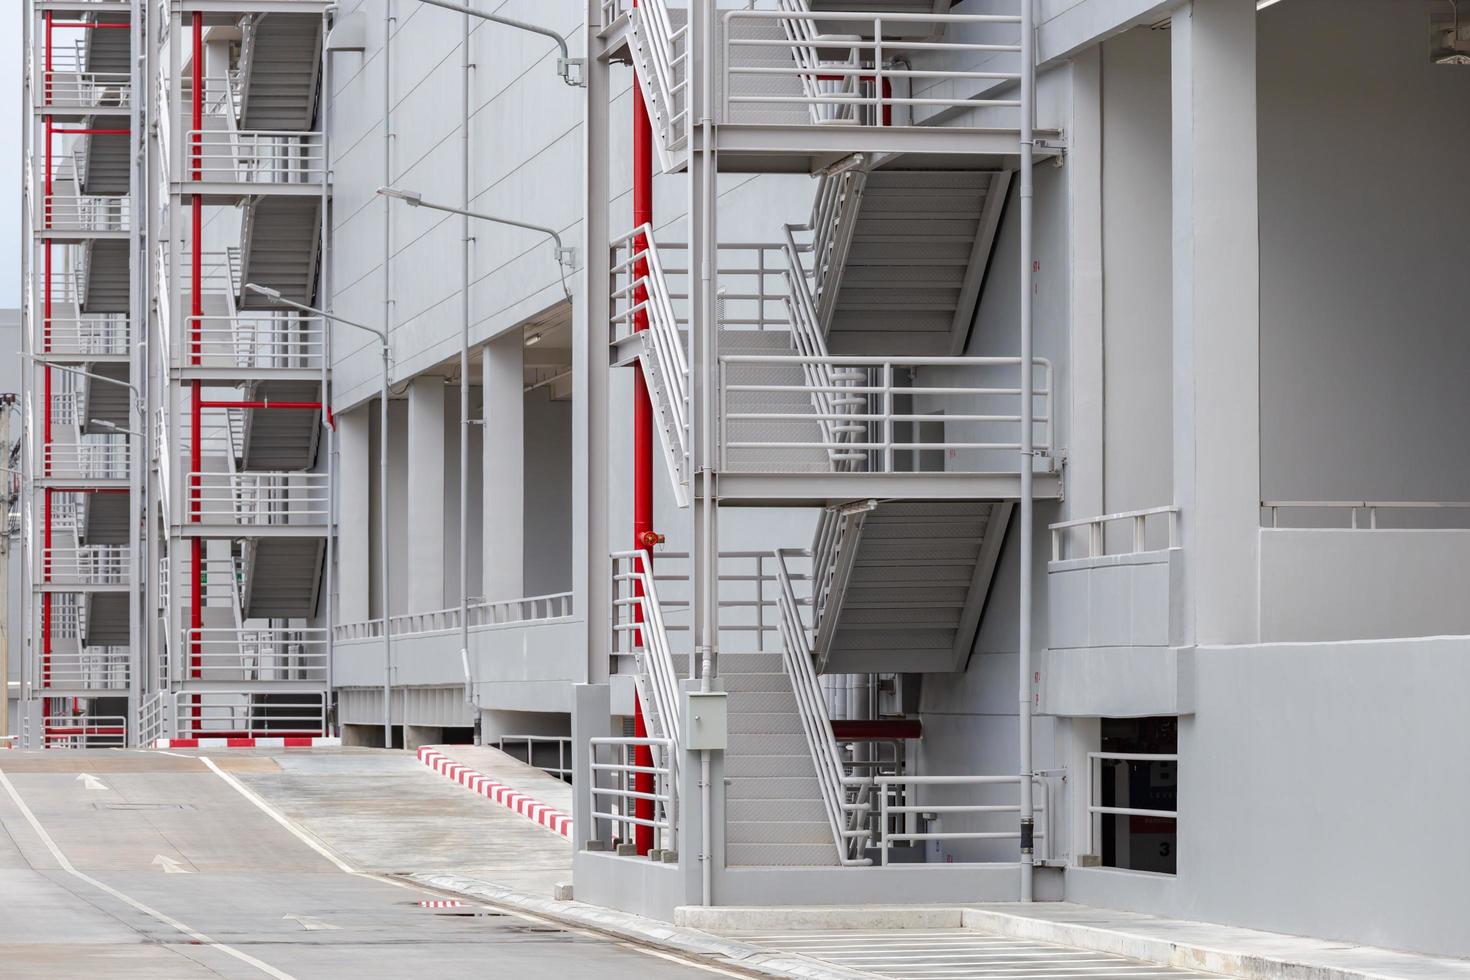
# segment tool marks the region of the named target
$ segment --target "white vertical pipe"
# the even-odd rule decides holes
[[[380,452],[380,540],[384,673],[383,729],[386,749],[392,749],[391,699],[392,695],[392,654],[390,620],[389,503],[388,451],[389,445],[389,426],[390,340],[392,324],[391,273],[391,199],[383,195],[383,319]],[[383,186],[393,186],[391,114],[392,104],[391,41],[394,24],[394,0],[386,0],[384,10],[383,91]]]
[[[337,587],[335,542],[338,524],[338,467],[335,417],[325,426],[328,481],[328,531],[325,544],[324,574],[326,642],[325,705],[330,720],[335,721],[333,693],[335,645],[334,640],[337,606],[335,591]],[[327,116],[327,105],[331,96],[330,79],[330,58],[326,43],[330,26],[330,11],[322,13],[322,46],[320,76],[319,114],[322,134],[323,178],[320,206],[319,247],[319,306],[328,313],[333,311],[330,275],[330,251],[329,180],[331,171],[330,132]],[[331,413],[330,367],[331,363],[330,326],[324,317],[321,321],[322,339],[321,401],[326,408],[323,413],[324,423]],[[328,734],[336,734],[340,728],[334,724]]]
[[[1020,323],[1021,395],[1020,544],[1019,657],[1019,784],[1021,833],[1020,896],[1022,902],[1033,901],[1034,855],[1034,830],[1032,700],[1032,585],[1034,501],[1033,496],[1034,438],[1033,411],[1033,237],[1035,73],[1033,11],[1034,0],[1021,0],[1021,38],[1020,235],[1021,287]]]
[[[462,664],[466,664],[466,700],[472,707],[474,702],[473,676],[469,654],[469,559],[469,432],[472,423],[470,405],[470,315],[471,250],[470,220],[467,214],[461,217],[462,248],[460,386],[459,469],[459,538],[460,630]],[[468,211],[471,203],[470,152],[471,76],[472,65],[470,57],[471,26],[470,15],[462,15],[462,121],[461,125],[462,209]],[[479,725],[474,725],[478,742]]]

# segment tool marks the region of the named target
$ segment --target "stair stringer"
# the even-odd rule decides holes
[[[655,417],[655,427],[671,482],[671,488],[678,507],[685,508],[690,505],[690,468],[687,435],[676,423],[670,402],[671,394],[664,378],[663,368],[653,348],[654,341],[650,331],[644,330],[634,335],[637,340],[636,356],[648,390],[649,398]]]

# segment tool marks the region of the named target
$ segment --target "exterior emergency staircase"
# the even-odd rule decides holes
[[[255,131],[303,131],[309,129],[316,115],[321,64],[322,20],[319,15],[273,12],[253,15],[245,19],[240,61],[240,129]]]

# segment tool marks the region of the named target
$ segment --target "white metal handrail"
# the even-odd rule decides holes
[[[247,311],[233,315],[208,315],[186,318],[189,325],[187,345],[191,352],[197,351],[205,366],[224,360],[230,366],[252,369],[316,369],[321,367],[325,352],[325,331],[320,318],[273,311]]]
[[[573,594],[569,592],[514,599],[472,602],[469,606],[469,625],[472,630],[509,625],[554,621],[571,617],[573,613]],[[415,636],[460,629],[459,606],[446,609],[395,615],[389,619],[394,636]],[[332,634],[336,640],[352,640],[382,637],[383,620],[379,619],[336,625]]]
[[[938,33],[952,27],[954,35],[972,36],[981,29],[1020,27],[1020,14],[956,14],[820,12],[798,9],[770,10],[726,10],[723,37],[723,119],[730,120],[734,106],[807,107],[813,120],[882,128],[923,122],[912,110],[1020,109],[1019,97],[994,98],[986,91],[997,86],[1017,86],[1021,80],[1020,63],[1006,71],[942,68],[932,55],[967,62],[1006,56],[1018,61],[1021,43],[997,38],[981,41],[899,39],[884,33],[885,25],[925,26]],[[791,52],[791,65],[774,65],[742,54],[775,47]],[[773,21],[781,26],[784,38],[765,37],[757,27]],[[781,81],[794,81],[800,94],[769,94]],[[747,93],[734,80],[755,79],[765,83]],[[821,49],[845,51],[844,58],[821,57]],[[911,67],[913,58],[930,58],[929,67]],[[918,83],[923,95],[900,95]]]
[[[128,583],[131,560],[131,547],[121,544],[95,544],[76,546],[55,546],[39,549],[43,580],[52,584],[85,586],[120,585]]]
[[[138,713],[138,746],[143,747],[151,747],[165,736],[166,713],[165,708],[168,696],[167,691],[159,690],[148,695],[141,702]]]
[[[319,183],[325,179],[325,158],[321,133],[289,131],[245,131],[189,130],[186,135],[190,140],[186,152],[186,171],[193,180],[261,184],[286,184]],[[192,141],[196,136],[199,140],[197,154]]]
[[[644,96],[649,102],[650,119],[659,135],[659,152],[665,170],[669,169],[675,152],[687,146],[690,129],[688,90],[689,75],[688,22],[675,29],[666,0],[643,0],[634,8],[629,8],[634,63]],[[609,16],[608,6],[604,3],[604,17]]]
[[[52,651],[39,674],[39,687],[49,691],[110,691],[127,690],[129,686],[131,657],[127,647],[84,647],[74,651]]]
[[[621,843],[633,842],[638,827],[651,828],[653,835],[653,849],[663,851],[677,851],[678,796],[676,770],[671,763],[676,757],[676,743],[666,738],[595,738],[589,738],[591,784],[589,788],[594,829],[592,837],[596,839],[596,827],[606,823],[612,840]],[[652,817],[639,817],[636,812],[638,802],[650,802]],[[652,765],[640,765],[637,760],[640,749],[648,749]],[[652,778],[652,792],[637,788],[640,776]]]
[[[127,743],[127,718],[122,716],[73,715],[69,716],[52,716],[44,721],[43,742],[44,749],[79,749],[124,748]]]
[[[129,320],[126,314],[86,314],[79,317],[52,317],[43,328],[43,350],[49,354],[80,357],[122,355],[128,353],[130,348]]]
[[[40,71],[41,81],[36,88],[45,106],[61,108],[102,108],[124,110],[130,108],[132,90],[130,74],[122,72],[99,72],[55,67],[55,60],[49,73],[44,68]]]
[[[225,691],[174,691],[177,726],[186,737],[322,736],[328,730],[327,701],[325,693],[270,693],[267,698],[264,692],[247,690]]]
[[[1107,555],[1106,532],[1108,525],[1127,522],[1132,525],[1131,554],[1139,554],[1147,550],[1149,519],[1165,518],[1167,530],[1167,548],[1178,547],[1180,509],[1174,506],[1158,507],[1076,519],[1049,525],[1052,538],[1052,561],[1061,561],[1067,558],[1092,558]],[[1069,532],[1086,529],[1086,555],[1068,556],[1066,546]]]
[[[640,666],[648,685],[657,719],[660,736],[669,739],[675,747],[682,745],[678,672],[675,667],[651,558],[648,551],[613,552],[613,595],[612,649],[618,649],[618,633],[632,633],[639,656]],[[677,763],[670,761],[670,767],[677,772]]]
[[[201,522],[223,521],[244,526],[257,526],[290,524],[312,526],[326,524],[329,513],[329,487],[327,474],[296,471],[275,472],[191,472],[186,475],[189,483],[188,498],[192,511],[197,508]]]
[[[65,477],[86,480],[126,479],[129,473],[130,447],[126,441],[85,441],[78,443],[51,442],[43,447],[44,472],[54,477]]]
[[[895,842],[1017,840],[1021,837],[1020,829],[949,831],[908,829],[912,819],[925,817],[942,822],[946,815],[981,817],[994,814],[1020,814],[1020,803],[918,803],[913,789],[921,786],[938,787],[984,787],[1002,785],[1020,785],[1021,777],[1017,775],[953,775],[949,776],[883,775],[874,779],[880,800],[879,836],[880,862],[885,866],[889,863],[890,851]],[[1038,856],[1042,860],[1049,858],[1051,805],[1049,784],[1039,776],[1031,776],[1032,782],[1040,791],[1035,811],[1042,819],[1041,826],[1034,831],[1034,838],[1044,844]],[[891,803],[896,788],[902,788],[903,804]],[[903,829],[893,829],[901,822]]]
[[[869,838],[869,831],[861,826],[863,812],[866,808],[865,795],[872,780],[847,775],[833,735],[830,719],[815,670],[810,648],[782,550],[775,551],[780,588],[780,606],[782,617],[783,659],[791,684],[840,861],[844,865],[870,865],[872,860],[861,856]],[[849,800],[849,790],[855,790],[856,800]]]
[[[1100,818],[1105,815],[1154,818],[1175,821],[1179,818],[1176,810],[1165,810],[1116,806],[1105,806],[1098,803],[1098,795],[1101,787],[1102,765],[1106,762],[1141,763],[1173,763],[1177,765],[1178,753],[1138,753],[1097,751],[1088,753],[1089,767],[1089,780],[1087,802],[1087,809],[1090,816],[1091,852],[1097,853],[1096,847],[1101,831]]]
[[[184,646],[190,650],[190,670],[195,677],[205,680],[251,681],[325,681],[327,673],[327,632],[325,628],[279,627],[213,628],[185,629],[183,635]]]
[[[667,406],[671,416],[670,422],[681,438],[681,452],[689,445],[688,360],[668,282],[651,226],[645,224],[621,237],[613,244],[612,271],[613,294],[612,299],[614,337],[632,335],[639,312],[645,315],[649,340],[650,369],[656,371],[668,391]]]
[[[949,461],[960,451],[1020,453],[1020,427],[1027,423],[1020,401],[1020,385],[988,385],[947,380],[945,369],[1021,368],[1019,357],[827,357],[799,355],[720,355],[720,447],[723,455],[732,449],[779,450],[823,450],[862,455],[867,472],[904,472],[897,464],[899,453],[943,452]],[[732,439],[731,423],[823,422],[863,426],[865,431],[848,439],[822,431],[819,438]],[[816,404],[814,412],[772,410],[734,411],[729,404],[730,393],[776,396],[795,392],[815,397],[821,394],[865,399],[862,406]],[[831,383],[815,384],[809,378],[800,385],[778,382],[733,384],[728,377],[732,364],[769,367],[818,366],[834,371]],[[1042,380],[1033,387],[1033,405],[1029,423],[1042,429],[1034,444],[1039,455],[1050,455],[1053,447],[1052,368],[1048,359],[1035,358],[1032,369],[1042,371]],[[924,437],[920,423],[942,421],[946,434],[963,425],[1002,433],[993,438]],[[986,405],[988,400],[1015,404],[1012,411],[952,411],[953,406]],[[917,375],[901,382],[898,375],[928,370],[941,372],[933,382]],[[777,453],[759,463],[778,473],[785,464]],[[901,411],[899,399],[928,400],[919,405]],[[912,430],[906,438],[897,430],[900,425]],[[848,380],[847,374],[860,375],[861,380]],[[732,468],[727,457],[722,468]],[[1011,439],[1000,435],[1013,430]]]
[[[1349,530],[1378,530],[1379,510],[1398,513],[1411,512],[1459,511],[1470,512],[1470,501],[1383,501],[1361,500],[1357,501],[1262,501],[1261,508],[1269,512],[1271,529],[1280,527],[1280,511],[1285,510],[1311,510],[1318,509],[1339,512],[1346,510],[1349,516]],[[1365,510],[1368,518],[1367,528],[1363,528],[1359,522],[1359,514]]]
[[[131,226],[131,198],[126,195],[99,195],[59,196],[54,194],[42,202],[42,222],[44,227],[52,230],[90,232],[127,232]]]

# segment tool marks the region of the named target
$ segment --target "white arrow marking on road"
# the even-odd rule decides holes
[[[321,920],[298,914],[288,914],[283,916],[283,920],[293,920],[297,922],[307,931],[328,930],[335,930],[341,927],[321,921]]]
[[[107,790],[108,788],[100,779],[90,774],[83,773],[76,776],[76,781],[83,782],[86,790]]]
[[[185,874],[192,873],[190,870],[182,866],[176,859],[162,855],[156,855],[152,862],[155,865],[161,865],[163,870],[167,874]]]

